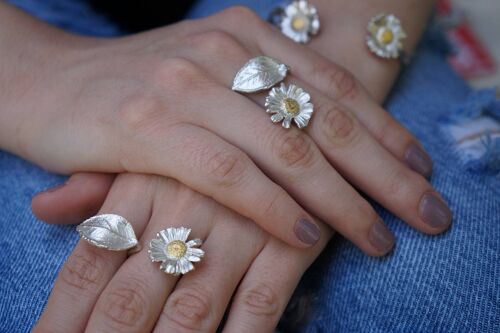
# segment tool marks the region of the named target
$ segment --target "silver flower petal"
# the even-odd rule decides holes
[[[371,52],[382,58],[391,59],[398,59],[404,51],[403,48],[403,41],[407,36],[399,19],[393,14],[380,13],[371,19],[367,27],[368,33],[366,41]]]
[[[295,0],[285,7],[282,16],[279,26],[283,34],[298,43],[308,43],[313,35],[318,34],[320,27],[320,22],[318,13],[316,7],[305,0]]]
[[[292,119],[299,129],[307,126],[314,111],[314,107],[312,103],[310,103],[311,96],[301,88],[292,84],[287,86],[283,83],[278,87],[273,88],[268,95],[265,102],[266,112],[272,114],[271,121],[275,123],[282,121],[282,126],[287,129],[291,127]]]
[[[202,245],[202,241],[199,239],[195,239],[188,241],[186,241],[191,231],[191,229],[181,227],[177,228],[168,228],[159,232],[156,238],[150,241],[149,255],[152,262],[161,262],[160,269],[169,274],[176,275],[188,273],[194,269],[192,262],[200,262],[204,255],[204,251],[202,249],[196,248]]]
[[[268,89],[280,82],[283,81],[286,76],[289,68],[275,59],[265,56],[260,56],[252,59],[243,66],[236,75],[233,82],[232,90],[245,93],[252,93]]]

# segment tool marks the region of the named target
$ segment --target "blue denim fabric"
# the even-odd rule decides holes
[[[280,325],[280,331],[288,332],[500,332],[500,199],[498,153],[494,144],[488,150],[489,156],[482,158],[478,167],[472,167],[447,132],[447,126],[459,117],[462,122],[482,114],[499,115],[499,106],[492,91],[473,92],[449,67],[442,51],[432,35],[421,44],[410,67],[403,73],[387,105],[391,113],[417,136],[431,154],[435,165],[432,183],[450,204],[455,216],[452,229],[442,236],[423,236],[378,206],[378,211],[399,239],[393,254],[381,259],[369,258],[341,237],[336,237],[303,278]],[[64,181],[63,177],[45,172],[39,168],[0,150],[0,307],[0,332],[28,332],[41,313],[59,269],[78,240],[73,228],[48,226],[35,219],[30,211],[30,201],[33,194]],[[190,17],[204,16],[237,2],[230,0],[203,0],[193,8]],[[108,24],[90,13],[87,22],[92,25],[93,34],[111,35],[116,33]],[[273,1],[238,1],[264,14],[272,7]],[[28,10],[38,11],[45,0],[29,2]],[[72,31],[88,33],[88,27],[71,26]],[[64,22],[73,23],[74,11],[69,11]],[[39,12],[40,17],[52,17]],[[104,24],[100,34],[99,24]]]

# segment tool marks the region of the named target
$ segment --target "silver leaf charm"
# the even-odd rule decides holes
[[[260,56],[252,59],[242,67],[236,75],[233,84],[232,90],[245,93],[252,93],[269,89],[278,83],[284,80],[287,74],[288,67],[274,59],[266,56]]]
[[[124,218],[118,215],[110,214],[105,214],[96,216],[95,216],[83,222],[77,226],[77,230],[82,238],[96,247],[103,248],[114,251],[119,251],[132,249],[139,244],[131,224]]]

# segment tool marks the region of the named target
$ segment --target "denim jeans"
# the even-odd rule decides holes
[[[411,131],[424,145],[434,160],[433,184],[448,202],[454,213],[453,225],[449,231],[440,236],[427,236],[418,232],[375,204],[376,208],[398,239],[396,249],[384,258],[369,258],[342,237],[336,236],[302,279],[281,321],[279,330],[286,332],[500,332],[500,140],[485,129],[500,129],[500,102],[496,99],[494,90],[473,91],[447,65],[440,35],[429,30],[417,51],[411,65],[403,72],[386,105],[390,113]],[[34,194],[64,181],[64,177],[49,173],[19,158],[0,150],[0,333],[28,332],[40,316],[58,272],[79,239],[73,227],[50,226],[36,220],[30,210],[30,200]],[[92,12],[82,0],[10,0],[41,18],[73,32],[98,35],[112,35],[120,33],[112,23]],[[202,0],[195,5],[189,17],[200,17],[237,3],[249,6],[264,16],[278,2],[261,0],[236,1],[232,0]]]

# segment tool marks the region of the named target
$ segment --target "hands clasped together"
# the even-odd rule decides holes
[[[17,111],[14,124],[19,135],[4,147],[52,171],[67,173],[83,171],[121,173],[116,177],[90,174],[78,175],[57,191],[39,195],[34,202],[35,211],[49,220],[58,215],[71,215],[71,223],[84,218],[106,197],[100,212],[121,214],[131,222],[142,244],[147,244],[158,231],[174,225],[192,228],[194,237],[203,239],[206,256],[194,272],[180,279],[162,273],[149,259],[146,248],[131,256],[99,250],[81,241],[62,270],[35,332],[88,332],[215,331],[228,307],[227,332],[265,332],[273,329],[302,274],[321,251],[335,229],[369,255],[384,255],[394,246],[394,237],[360,191],[418,230],[432,235],[444,231],[451,222],[451,212],[427,180],[432,165],[416,140],[381,107],[347,70],[306,46],[296,44],[245,8],[234,8],[205,19],[184,22],[145,33],[117,39],[99,40],[63,35],[57,37],[57,46],[43,51],[35,69],[11,91],[27,86],[21,99],[14,93],[7,96],[7,105]],[[251,58],[262,55],[277,58],[292,69],[285,82],[297,84],[310,94],[316,110],[307,129],[285,129],[272,123],[264,110],[265,94],[242,95],[230,90],[235,73]]]

